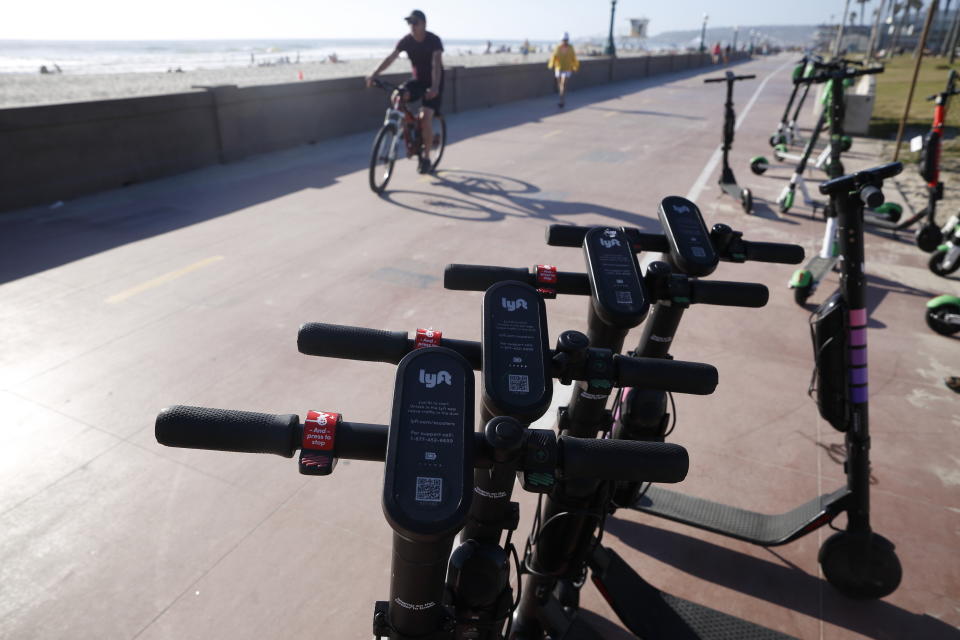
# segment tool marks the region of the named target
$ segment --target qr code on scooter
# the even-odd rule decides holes
[[[615,291],[616,302],[620,304],[632,304],[633,302],[632,294],[628,291]]]
[[[415,500],[418,502],[441,502],[442,479],[430,477],[417,477],[416,482],[416,495]]]
[[[512,393],[529,393],[529,377],[525,375],[510,374],[512,375],[508,375],[508,381],[509,391]]]

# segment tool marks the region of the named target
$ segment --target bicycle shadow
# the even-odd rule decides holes
[[[857,633],[876,639],[915,638],[960,638],[960,632],[948,624],[929,615],[913,613],[882,600],[871,601],[850,599],[840,594],[822,580],[792,565],[786,566],[758,558],[680,533],[613,517],[607,520],[606,532],[617,537],[627,545],[674,568],[712,583]]]
[[[568,216],[594,214],[617,220],[622,224],[650,232],[661,232],[659,221],[629,211],[588,203],[562,200],[564,194],[556,192],[557,199],[546,198],[540,188],[523,180],[486,172],[459,170],[441,170],[431,175],[431,186],[440,187],[454,193],[430,192],[411,190],[386,190],[380,197],[396,206],[415,212],[452,219],[497,222],[511,217],[530,218],[546,222],[569,223]]]

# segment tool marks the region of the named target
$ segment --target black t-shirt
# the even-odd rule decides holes
[[[432,61],[434,52],[444,50],[440,38],[431,32],[427,31],[423,42],[418,42],[412,35],[408,34],[397,43],[396,50],[406,52],[413,66],[413,76],[416,80],[427,83],[428,87],[432,82]]]

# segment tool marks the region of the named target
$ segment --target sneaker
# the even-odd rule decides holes
[[[945,379],[945,385],[950,389],[956,392],[960,393],[960,377],[954,376]]]
[[[430,173],[432,166],[432,162],[429,158],[421,157],[419,163],[418,172],[422,174],[426,174]]]

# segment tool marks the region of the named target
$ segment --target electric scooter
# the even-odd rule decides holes
[[[936,101],[932,127],[922,142],[921,175],[927,183],[928,199],[927,207],[918,214],[919,218],[926,217],[927,221],[916,231],[915,240],[918,247],[923,251],[932,252],[942,243],[943,237],[942,230],[935,224],[936,203],[943,198],[943,184],[939,178],[939,167],[944,123],[950,98],[960,92],[955,86],[957,74],[955,70],[950,70],[945,90],[926,99]]]
[[[724,106],[724,123],[722,143],[723,159],[722,173],[719,182],[721,189],[730,196],[740,201],[743,210],[747,213],[752,213],[753,203],[751,191],[738,185],[729,164],[729,152],[733,144],[735,129],[735,113],[733,107],[733,90],[734,82],[741,80],[754,79],[756,74],[742,75],[736,75],[728,70],[723,78],[709,78],[704,80],[705,83],[727,82],[726,100]]]
[[[933,252],[928,263],[930,270],[937,275],[945,277],[955,272],[960,266],[960,213],[951,217],[940,231],[945,240]]]
[[[949,295],[941,295],[927,302],[925,316],[927,324],[932,330],[942,335],[952,335],[960,331],[960,297]]]
[[[814,67],[808,63],[816,57],[807,53],[793,70],[792,75],[793,87],[776,132],[769,138],[770,146],[776,148],[780,145],[791,145],[798,142],[796,127],[797,118],[809,92],[810,84],[800,82],[800,80],[813,74]],[[803,90],[792,117],[788,120],[791,108],[802,84]]]
[[[869,432],[868,428],[866,279],[864,273],[864,208],[879,206],[883,201],[882,182],[902,171],[901,163],[893,163],[821,183],[819,192],[829,196],[838,221],[841,254],[847,258],[842,262],[841,289],[820,306],[811,322],[816,368],[815,394],[820,415],[845,436],[847,485],[785,513],[771,516],[651,486],[632,504],[633,509],[762,546],[774,546],[787,543],[832,522],[841,512],[847,512],[847,528],[834,533],[821,547],[818,558],[827,581],[850,597],[881,598],[893,592],[900,583],[902,569],[891,542],[872,531],[869,518],[870,490]],[[649,318],[636,353],[665,357],[683,310],[657,305]],[[628,397],[620,414],[626,417],[613,428],[629,429],[635,425],[659,425],[661,431],[651,440],[662,440],[666,423],[666,397],[653,402],[648,394],[636,400]]]

